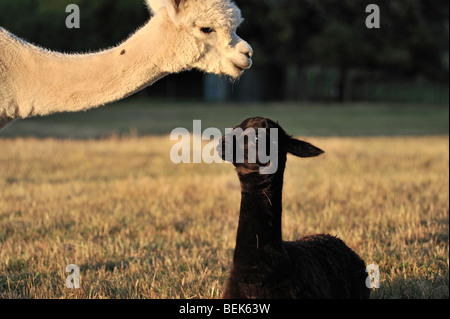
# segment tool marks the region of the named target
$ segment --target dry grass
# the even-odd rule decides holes
[[[240,195],[238,181],[230,164],[216,165],[173,165],[169,159],[170,143],[168,137],[144,137],[90,141],[22,139],[0,139],[0,298],[220,298],[231,261],[237,225]],[[321,158],[304,160],[289,157],[285,184],[283,229],[285,239],[295,239],[306,234],[325,232],[337,235],[353,248],[369,263],[379,264],[381,271],[381,288],[373,294],[373,298],[449,298],[449,141],[448,137],[391,138],[309,138],[328,153]],[[81,290],[65,289],[65,266],[76,263],[81,269]]]

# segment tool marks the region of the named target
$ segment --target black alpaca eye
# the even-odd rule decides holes
[[[212,28],[204,27],[205,28],[200,28],[200,30],[201,32],[206,34],[210,34],[216,31]]]

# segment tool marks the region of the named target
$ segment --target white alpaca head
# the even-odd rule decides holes
[[[173,41],[171,45],[179,60],[189,68],[193,67],[205,72],[229,76],[236,78],[241,75],[243,71],[251,67],[253,51],[250,45],[236,34],[236,30],[243,20],[239,8],[230,0],[147,0],[148,5],[155,16],[165,14],[170,22],[167,32],[167,41]],[[170,32],[173,27],[177,31],[173,33]]]

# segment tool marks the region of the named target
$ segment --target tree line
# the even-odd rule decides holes
[[[345,100],[352,84],[393,79],[442,84],[448,83],[449,73],[449,2],[444,0],[235,0],[246,18],[239,30],[239,35],[251,44],[255,52],[254,60],[255,70],[262,79],[264,86],[272,88],[268,99],[303,98],[302,91],[314,79],[328,80],[336,93],[332,99]],[[40,44],[45,47],[66,52],[95,50],[112,46],[123,40],[150,17],[143,0],[0,0],[0,26],[31,42]],[[68,30],[65,25],[66,14],[65,9],[68,4],[77,4],[81,11],[81,28]],[[194,80],[202,80],[200,74],[182,76],[178,79],[171,77],[159,89],[164,92],[178,86],[189,86]],[[380,29],[368,29],[365,24],[367,16],[365,9],[372,2],[380,7]],[[202,95],[201,90],[186,90],[192,93]]]

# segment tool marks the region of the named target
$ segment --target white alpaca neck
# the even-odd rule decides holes
[[[6,47],[0,51],[0,80],[4,79],[4,85],[0,85],[0,125],[13,119],[37,115],[45,115],[57,112],[72,112],[89,109],[121,99],[142,89],[168,74],[181,71],[185,66],[178,60],[171,43],[167,41],[171,32],[175,33],[174,27],[164,15],[158,15],[122,44],[114,48],[96,53],[81,55],[71,55],[52,52],[39,48],[20,40],[4,30],[0,28],[0,43]]]

